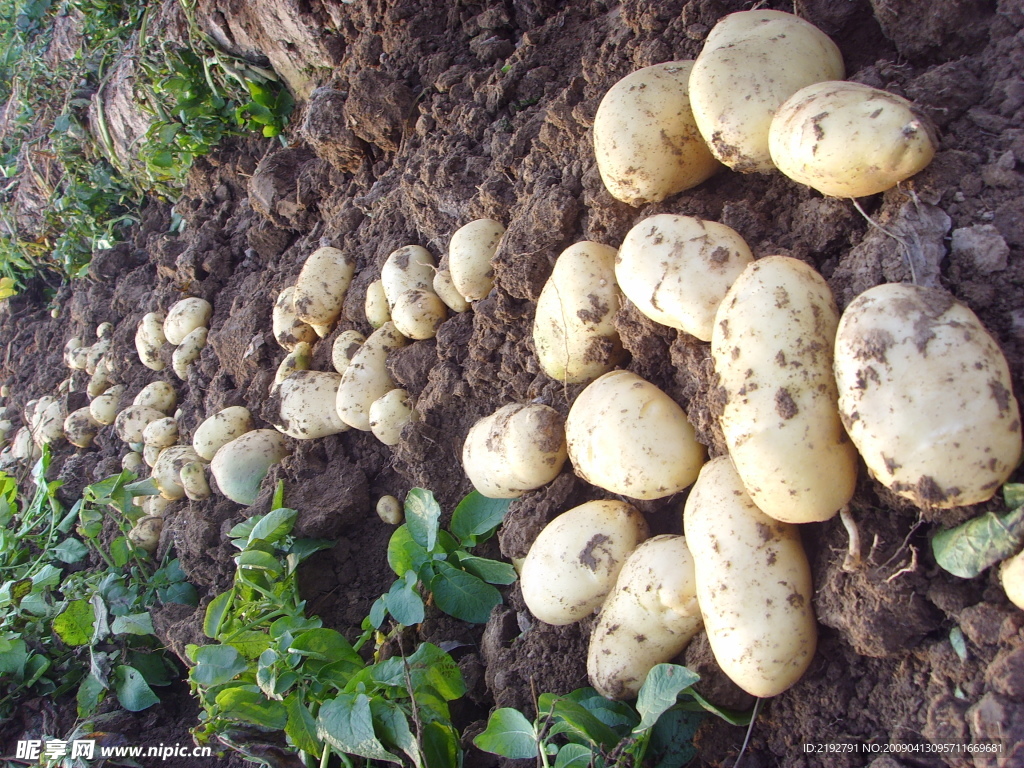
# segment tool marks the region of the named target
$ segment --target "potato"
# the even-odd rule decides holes
[[[364,431],[370,431],[369,407],[377,399],[396,387],[386,367],[387,352],[403,347],[407,342],[405,337],[397,331],[393,323],[387,322],[370,336],[352,359],[351,363],[342,376],[341,384],[338,390],[336,405],[338,414],[344,422],[354,428]]]
[[[407,291],[417,289],[431,289],[436,266],[433,256],[423,246],[409,245],[398,249],[391,253],[383,265],[381,273],[381,283],[389,308],[393,308],[399,296]]]
[[[358,350],[366,340],[364,335],[354,330],[347,330],[340,333],[333,342],[332,351],[332,364],[338,374],[343,374]]]
[[[999,572],[1000,581],[1009,600],[1020,609],[1024,610],[1024,551],[1002,562]]]
[[[652,668],[657,664],[669,661],[684,650],[703,623],[697,600],[693,558],[682,535],[661,535],[644,541],[627,558],[618,576],[614,588],[602,607],[599,619],[590,639],[587,664],[588,676],[593,687],[603,696],[613,699],[635,699]]]
[[[293,303],[295,313],[298,319],[313,326],[320,325],[332,325],[340,315],[346,294],[355,270],[355,264],[345,256],[344,252],[336,248],[325,246],[318,249],[308,256],[295,283]]]
[[[440,325],[447,316],[446,304],[430,289],[412,289],[400,294],[395,300],[391,309],[391,317],[396,329],[408,338],[418,340],[434,338]]]
[[[188,464],[201,459],[190,446],[176,445],[163,450],[153,467],[152,478],[162,497],[171,501],[183,498],[185,494],[180,475],[182,468]]]
[[[177,402],[177,393],[172,385],[164,381],[154,381],[144,387],[134,398],[133,404],[147,406],[162,412],[163,414],[168,415],[175,409]]]
[[[781,105],[772,121],[769,136],[769,148],[773,162],[783,174],[826,195],[853,198],[879,193],[916,174],[929,164],[937,151],[938,141],[931,122],[907,100],[888,92],[854,82],[822,82],[802,88]]]
[[[95,374],[99,365],[103,362],[111,346],[112,341],[108,338],[97,342],[91,346],[86,348],[84,364],[86,372],[90,375]]]
[[[340,418],[336,408],[339,387],[343,376],[334,372],[305,370],[295,372],[280,384],[278,395],[280,404],[275,425],[284,434],[297,439],[313,439],[335,434],[348,430],[350,426]]]
[[[259,493],[260,485],[271,467],[290,454],[285,437],[275,430],[261,429],[247,432],[222,446],[216,453],[210,465],[210,469],[222,494],[233,501],[247,506],[254,503]]]
[[[180,482],[187,498],[193,501],[201,501],[210,497],[211,491],[206,478],[206,465],[200,461],[194,461],[186,464],[180,469]]]
[[[613,368],[625,356],[613,319],[621,303],[614,272],[616,249],[586,240],[570,246],[558,257],[553,270],[538,299],[533,329],[533,339],[540,366],[549,377],[571,384],[591,380]]]
[[[160,448],[169,448],[177,443],[179,431],[177,421],[170,416],[148,423],[142,433],[142,438],[145,445]]]
[[[416,413],[410,401],[409,393],[403,389],[394,389],[374,401],[369,408],[369,422],[372,433],[383,443],[390,446],[397,445],[400,440],[403,427],[414,419]]]
[[[105,359],[99,362],[95,368],[86,388],[87,395],[91,398],[95,398],[107,390],[111,385],[109,367]]]
[[[145,551],[151,554],[155,552],[159,545],[160,536],[163,526],[163,518],[156,516],[147,516],[139,519],[128,534],[129,540]]]
[[[276,371],[274,381],[271,387],[271,393],[275,392],[284,380],[298,371],[309,370],[312,358],[312,348],[307,342],[300,342],[286,355]]]
[[[128,452],[121,460],[122,469],[133,473],[137,478],[141,478],[148,474],[144,460],[141,454],[137,452]]]
[[[571,407],[565,423],[568,454],[577,475],[600,488],[637,499],[663,498],[682,490],[694,482],[705,457],[704,447],[699,443],[683,409],[664,392],[634,373],[618,370],[604,375],[583,390]]]
[[[295,286],[290,286],[282,290],[275,302],[272,313],[272,326],[274,337],[283,348],[291,352],[299,342],[314,343],[318,337],[314,329],[297,316],[294,305],[295,291]]]
[[[151,370],[160,371],[166,367],[166,363],[161,359],[160,352],[166,341],[163,329],[163,325],[166,315],[161,312],[152,312],[145,315],[140,323],[135,338],[136,349],[141,362]]]
[[[33,438],[31,430],[27,427],[22,427],[16,431],[11,441],[11,456],[18,461],[27,462],[35,461],[42,455],[40,449],[36,444]]]
[[[745,173],[774,171],[768,140],[772,118],[782,103],[803,87],[822,81],[844,79],[845,70],[838,47],[820,29],[794,15],[774,10],[754,10],[730,14],[719,21],[709,34],[692,70],[689,81],[690,100],[696,124],[715,157],[734,170]]]
[[[463,226],[452,235],[449,245],[448,258],[448,265],[452,281],[459,294],[467,301],[475,301],[485,298],[490,292],[494,283],[494,272],[491,263],[505,230],[504,224],[491,219],[478,219]]]
[[[160,446],[149,444],[143,444],[142,451],[142,456],[145,464],[151,468],[155,467],[159,459],[160,455],[164,452],[165,448]]]
[[[401,525],[404,515],[402,505],[396,497],[389,495],[385,495],[378,500],[376,507],[376,512],[383,522],[389,525]]]
[[[163,331],[166,341],[174,345],[180,345],[189,334],[199,328],[206,328],[212,315],[212,305],[204,299],[196,297],[189,297],[176,302],[168,311],[163,324]]]
[[[144,405],[131,405],[121,411],[114,422],[115,432],[121,440],[127,443],[143,443],[143,431],[149,423],[165,418],[165,414],[157,409]]]
[[[432,284],[433,290],[449,309],[457,313],[462,313],[469,309],[470,304],[458,291],[454,284],[450,270],[439,270],[435,275]]]
[[[720,421],[729,450],[748,493],[763,512],[783,522],[802,523],[829,520],[853,495],[857,472],[856,452],[845,434],[838,412],[836,387],[832,372],[832,352],[839,314],[827,283],[814,269],[791,257],[770,256],[751,263],[731,287],[717,312],[711,349],[725,401]]]
[[[189,370],[192,365],[199,357],[206,344],[208,331],[205,327],[198,327],[187,335],[173,352],[172,359],[172,367],[176,375],[184,381],[188,378]]]
[[[976,504],[991,498],[1015,468],[1022,450],[1020,416],[1007,363],[999,347],[973,312],[944,290],[904,284],[886,284],[869,289],[849,304],[840,322],[835,345],[835,371],[843,423],[873,476],[882,484],[921,507],[946,508]]]
[[[251,414],[248,409],[242,406],[231,406],[221,410],[204,420],[196,429],[193,435],[192,445],[197,454],[205,461],[211,461],[220,447],[254,428],[254,424]]]
[[[726,292],[753,257],[749,247],[738,233],[725,225],[692,217],[660,213],[642,220],[629,231],[619,249],[615,264],[616,279],[622,291],[644,315],[661,324],[681,330],[703,341],[710,341],[715,313]]]
[[[165,516],[167,509],[173,502],[158,495],[156,496],[149,496],[143,497],[139,505],[142,509],[145,516],[159,517],[161,518]]]
[[[110,340],[112,341],[115,328],[113,324],[109,322],[103,322],[97,326],[95,333],[98,339],[102,341]]]
[[[89,407],[84,407],[70,413],[65,420],[63,426],[64,435],[71,444],[77,447],[84,448],[90,447],[101,425],[92,417]]]
[[[756,697],[773,697],[795,684],[810,665],[817,643],[817,627],[812,606],[811,572],[796,526],[775,520],[761,512],[747,494],[729,456],[721,456],[705,464],[687,499],[684,511],[684,533],[693,558],[698,601],[713,654],[724,673],[743,690]]]
[[[627,557],[649,534],[648,525],[642,514],[625,502],[613,500],[591,501],[564,512],[545,526],[531,546],[520,571],[520,585],[524,602],[535,617],[548,624],[565,625],[580,620],[600,607],[611,590]]]
[[[598,169],[605,186],[613,197],[634,206],[660,201],[672,195],[695,186],[712,176],[721,166],[712,155],[697,129],[690,103],[689,80],[694,61],[674,61],[649,66],[631,73],[612,86],[601,101],[594,119],[593,136]]]
[[[364,308],[367,321],[373,328],[378,329],[391,320],[390,308],[384,290],[382,280],[376,280],[369,284],[366,294]]]
[[[79,351],[85,349],[81,336],[74,336],[67,341],[64,347],[63,359],[66,366],[73,370],[85,369],[85,353]]]
[[[475,489],[485,496],[492,498],[515,498],[552,481],[560,472],[567,455],[563,419],[553,408],[539,403],[509,404],[475,423],[468,433],[462,452],[463,466]]]
[[[61,401],[52,396],[43,396],[37,404],[30,422],[32,437],[36,445],[41,447],[45,444],[57,442],[65,438],[64,425],[67,415]]]

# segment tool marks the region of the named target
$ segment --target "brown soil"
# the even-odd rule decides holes
[[[234,571],[224,532],[245,516],[267,511],[273,481],[284,479],[288,504],[300,510],[299,533],[338,541],[304,568],[303,587],[311,611],[349,635],[393,579],[383,555],[391,530],[372,513],[376,498],[423,485],[449,510],[471,489],[458,461],[462,442],[473,421],[508,403],[538,400],[565,414],[578,389],[549,380],[536,365],[530,332],[535,302],[560,250],[583,238],[616,246],[640,217],[668,211],[720,221],[740,231],[758,257],[783,253],[811,263],[828,279],[842,308],[873,284],[910,279],[909,259],[920,282],[944,286],[976,312],[1007,354],[1019,399],[1024,390],[1024,11],[1019,0],[800,0],[795,9],[837,40],[852,78],[916,100],[940,128],[941,152],[913,182],[862,201],[869,215],[913,244],[906,255],[892,238],[869,226],[848,201],[827,199],[780,176],[724,173],[665,202],[634,209],[609,197],[596,171],[590,130],[599,100],[612,83],[637,67],[695,56],[715,19],[748,6],[736,0],[587,0],[566,6],[546,0],[423,2],[413,0],[201,2],[199,11],[217,39],[243,53],[263,52],[275,62],[282,46],[296,49],[289,73],[298,92],[312,94],[295,120],[290,146],[256,140],[232,144],[198,162],[176,210],[188,224],[181,234],[169,234],[170,210],[154,204],[129,242],[96,256],[90,277],[60,291],[56,321],[28,296],[9,301],[1,311],[2,376],[16,405],[55,390],[67,373],[60,359],[64,341],[107,320],[115,324],[116,378],[133,394],[157,377],[172,382],[180,393],[183,436],[214,410],[241,403],[267,423],[266,392],[284,352],[270,334],[270,306],[315,247],[329,243],[351,254],[359,266],[336,332],[315,347],[314,368],[330,369],[330,342],[341,329],[370,330],[363,316],[364,293],[390,252],[406,244],[422,244],[443,262],[450,234],[474,217],[496,218],[509,227],[495,261],[497,288],[469,312],[447,319],[435,340],[416,342],[389,361],[393,376],[414,395],[420,416],[393,450],[358,431],[293,445],[293,454],[272,472],[257,503],[248,509],[221,498],[171,507],[159,551],[174,547],[205,602],[227,587]],[[858,572],[841,570],[848,539],[839,519],[803,528],[814,571],[821,644],[811,669],[795,687],[763,705],[744,766],[990,766],[992,756],[808,752],[805,744],[960,744],[1000,737],[1014,755],[998,765],[1024,765],[1024,614],[1008,603],[991,572],[971,581],[952,577],[935,566],[927,539],[937,526],[960,522],[986,506],[925,515],[863,475],[851,509],[871,550]],[[484,628],[432,615],[412,640],[462,641],[457,656],[472,690],[458,712],[461,726],[474,733],[494,705],[530,709],[533,691],[565,692],[587,684],[584,663],[590,623],[558,628],[532,621],[515,586]],[[685,407],[712,455],[722,453],[708,345],[654,324],[628,305],[617,316],[630,369],[661,387]],[[203,296],[215,306],[208,344],[186,383],[141,366],[132,341],[140,318],[187,295]],[[602,495],[566,469],[554,483],[515,502],[491,554],[520,558],[544,523],[568,507]],[[107,427],[90,450],[59,449],[55,466],[67,495],[116,470],[124,447]],[[745,732],[709,718],[696,736],[702,765],[732,765]],[[201,613],[167,605],[154,613],[160,635],[176,653],[200,638]],[[752,703],[722,682],[702,641],[686,654],[709,694],[740,708]],[[174,697],[137,721],[176,728],[159,741],[185,741],[195,713]],[[681,496],[640,504],[656,533],[679,532]],[[948,637],[955,626],[967,637],[967,658],[959,658]],[[972,228],[971,247],[952,248],[950,233]],[[239,758],[225,757],[194,765],[234,765]],[[39,728],[27,706],[21,729]],[[471,765],[493,765],[489,757],[472,752]]]

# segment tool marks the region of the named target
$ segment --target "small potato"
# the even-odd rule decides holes
[[[333,342],[332,351],[332,365],[339,374],[343,374],[358,350],[366,340],[364,335],[354,330],[347,330],[340,333]]]
[[[144,460],[141,454],[136,452],[128,452],[122,459],[122,469],[133,473],[138,479],[148,474]]]
[[[325,246],[318,249],[308,256],[296,281],[294,291],[294,309],[298,319],[313,326],[330,326],[336,321],[341,312],[345,297],[356,267],[341,249]]]
[[[401,524],[404,518],[402,505],[396,497],[387,494],[379,499],[376,506],[376,511],[381,520],[387,524],[396,526]]]
[[[643,219],[628,232],[617,254],[615,265],[616,279],[622,291],[644,315],[661,324],[681,330],[703,341],[710,341],[716,311],[729,288],[753,257],[748,245],[737,232],[723,224],[687,216],[660,214]]]
[[[222,446],[217,452],[210,465],[210,469],[222,494],[233,501],[247,506],[254,503],[259,493],[260,485],[272,466],[291,454],[285,437],[275,430],[261,429],[248,432]]]
[[[843,79],[845,71],[839,49],[831,39],[815,26],[792,14],[771,10],[753,10],[730,14],[719,21],[709,34],[692,70],[689,81],[691,107],[699,130],[716,158],[734,170],[743,173],[773,171],[774,167],[769,150],[769,131],[773,116],[781,105],[801,88],[818,82]]]
[[[308,324],[299,319],[294,308],[295,286],[290,286],[282,290],[275,302],[272,313],[272,325],[274,337],[283,348],[290,351],[300,342],[311,343],[316,341],[317,335],[314,329]]]
[[[113,324],[109,322],[103,322],[96,327],[96,335],[99,340],[110,340],[112,341],[115,328]]]
[[[172,385],[164,381],[154,381],[144,387],[134,398],[133,404],[147,406],[160,411],[166,415],[170,415],[177,405],[177,393]]]
[[[37,446],[41,447],[45,444],[57,442],[65,438],[63,425],[67,416],[61,401],[51,396],[45,396],[39,400],[34,412],[30,424],[33,439]]]
[[[478,219],[463,226],[453,234],[449,244],[448,263],[453,284],[460,295],[467,301],[475,301],[485,298],[491,291],[494,281],[494,272],[491,263],[505,230],[504,224],[491,219]]]
[[[687,499],[684,511],[684,532],[694,562],[697,596],[711,648],[720,667],[733,682],[753,696],[766,698],[777,695],[795,684],[810,665],[816,648],[817,627],[812,605],[813,596],[810,569],[797,527],[768,517],[752,503],[728,455],[707,462]]]
[[[393,446],[399,443],[403,427],[413,420],[416,414],[407,391],[403,389],[394,389],[374,401],[369,407],[369,422],[372,433],[385,445]]]
[[[208,331],[205,327],[199,327],[188,334],[174,351],[172,358],[172,366],[175,373],[181,380],[186,380],[191,366],[199,357],[206,344]]]
[[[433,291],[438,295],[448,308],[457,313],[461,313],[467,311],[470,307],[470,303],[459,293],[452,280],[451,273],[449,270],[439,270],[435,275],[432,283]]]
[[[159,517],[161,518],[165,516],[167,509],[173,502],[158,495],[156,496],[148,496],[144,497],[139,505],[142,509],[145,516]]]
[[[705,457],[704,447],[699,443],[683,409],[659,388],[630,372],[619,370],[604,375],[584,389],[570,408],[566,423],[568,454],[577,475],[600,488],[637,499],[658,499],[679,492],[694,482]]]
[[[694,61],[672,61],[642,68],[619,80],[604,96],[595,115],[593,131],[597,166],[605,187],[614,198],[634,206],[660,201],[679,192],[696,186],[713,175],[721,166],[712,155],[697,129],[690,103],[689,80]]]
[[[930,121],[907,100],[888,92],[854,82],[822,82],[802,88],[780,106],[771,124],[769,146],[773,162],[783,174],[826,195],[837,197],[855,198],[879,193],[916,174],[929,164],[936,153],[938,142]]]
[[[395,300],[391,310],[391,315],[395,328],[407,338],[418,340],[434,338],[440,325],[446,319],[447,311],[444,302],[430,289],[412,289],[400,294]]]
[[[84,448],[90,447],[101,425],[92,417],[89,407],[84,407],[70,413],[65,420],[63,426],[64,433],[68,441],[77,447]]]
[[[153,467],[152,478],[162,497],[172,501],[185,497],[185,491],[181,481],[180,473],[183,467],[200,459],[191,446],[184,446],[176,445],[162,451]]]
[[[885,284],[867,290],[850,303],[840,321],[835,344],[835,370],[842,421],[873,476],[885,486],[919,506],[944,509],[987,501],[1008,478],[1019,461],[1022,445],[1020,415],[1007,362],[998,345],[973,312],[944,290],[905,284]]]
[[[344,373],[337,394],[336,406],[339,417],[351,427],[364,431],[370,431],[369,407],[375,400],[397,387],[387,370],[386,361],[389,352],[405,346],[407,340],[395,327],[393,323],[387,322],[373,333],[360,348]]]
[[[16,431],[11,441],[11,456],[18,461],[29,462],[37,460],[41,455],[41,450],[36,444],[33,438],[31,430],[27,427],[22,427]]]
[[[185,338],[196,329],[207,327],[212,314],[212,305],[204,299],[196,297],[189,297],[176,302],[168,311],[163,324],[163,332],[167,342],[176,346],[182,344]]]
[[[366,295],[364,308],[367,321],[374,329],[378,329],[391,320],[390,308],[384,290],[382,280],[376,280],[368,285]]]
[[[73,370],[84,369],[84,354],[80,356],[78,353],[84,346],[82,338],[78,335],[68,340],[64,347],[63,359],[66,366]]]
[[[521,567],[520,582],[523,599],[532,614],[540,620],[553,625],[566,625],[582,619],[600,607],[611,590],[627,557],[649,534],[648,525],[642,514],[624,501],[600,500],[585,503],[559,515],[542,530],[533,543]]]
[[[161,455],[166,448],[149,444],[143,444],[142,451],[142,456],[145,464],[151,468],[155,467]]]
[[[271,393],[275,392],[283,381],[291,375],[299,371],[309,370],[312,359],[312,348],[307,342],[299,342],[286,356],[277,369],[271,389]]]
[[[129,540],[145,551],[151,554],[155,552],[158,547],[163,526],[163,517],[147,516],[139,519],[128,534]]]
[[[110,377],[110,370],[105,359],[99,362],[94,371],[86,388],[87,395],[91,398],[95,398],[104,392],[111,386]]]
[[[148,423],[142,433],[142,438],[145,445],[160,448],[169,448],[177,443],[179,433],[177,421],[170,416]]]
[[[280,406],[275,425],[284,434],[297,439],[313,439],[335,434],[348,430],[350,426],[339,417],[336,407],[339,386],[343,376],[334,372],[305,370],[295,372],[281,383],[278,393]]]
[[[194,450],[204,461],[211,461],[218,450],[222,446],[254,428],[254,424],[251,414],[248,409],[242,406],[230,406],[214,414],[203,421],[195,430],[192,443]]]
[[[631,699],[636,697],[652,668],[657,664],[667,662],[683,651],[704,623],[698,606],[693,558],[682,535],[661,535],[644,541],[627,558],[619,574],[614,588],[602,607],[598,622],[592,633],[589,645],[587,665],[589,681],[602,696],[613,699]]]
[[[409,245],[398,249],[390,254],[382,267],[381,276],[382,286],[389,308],[393,307],[399,296],[409,290],[420,289],[431,290],[433,278],[436,271],[436,264],[432,255],[423,246]]]
[[[112,341],[108,339],[98,341],[90,347],[86,348],[85,359],[85,370],[90,375],[95,374],[98,367],[104,360],[111,346]]]
[[[838,312],[828,284],[814,269],[792,257],[770,256],[749,264],[730,289],[716,314],[711,350],[725,400],[720,421],[729,450],[748,493],[763,512],[786,523],[821,522],[834,516],[853,495],[857,473],[857,455],[843,428],[837,408],[838,395],[832,371],[832,355]]]
[[[533,329],[533,338],[539,363],[544,372],[552,378],[570,384],[588,381],[612,369],[625,356],[613,319],[620,305],[620,296],[615,279],[615,248],[584,240],[571,246],[558,257],[553,270],[538,299]]]
[[[143,405],[131,405],[120,412],[114,422],[115,432],[121,440],[127,443],[143,443],[143,431],[149,423],[165,418],[165,414],[157,409]]]
[[[180,470],[180,482],[187,498],[193,501],[201,501],[210,497],[211,491],[206,478],[206,465],[200,461],[186,463]]]
[[[141,362],[151,370],[160,371],[166,367],[166,363],[161,359],[160,352],[166,341],[163,329],[165,314],[161,312],[152,312],[145,315],[140,323],[135,338],[136,349]]]
[[[1024,551],[1002,562],[999,573],[1001,584],[1009,600],[1020,609],[1024,610]]]
[[[516,498],[553,480],[560,472],[567,455],[563,419],[553,408],[539,403],[505,405],[494,413],[476,422],[468,433],[462,452],[463,466],[475,489],[485,496],[492,498]]]

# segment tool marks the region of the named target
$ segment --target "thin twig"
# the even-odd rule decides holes
[[[732,768],[739,768],[743,757],[747,749],[752,734],[753,728],[759,713],[764,698],[758,697],[755,703],[743,744],[735,762]]]
[[[904,256],[911,275],[911,281],[914,285],[918,284],[916,272],[910,253],[910,245],[901,237],[877,222],[865,212],[857,199],[851,198],[852,203],[857,210],[865,219],[868,223],[896,241],[902,246]]]

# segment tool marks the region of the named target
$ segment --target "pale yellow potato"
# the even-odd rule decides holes
[[[397,387],[387,370],[386,361],[389,352],[407,345],[407,340],[395,327],[393,323],[387,322],[374,332],[360,348],[343,374],[336,401],[337,412],[342,421],[354,428],[364,431],[370,431],[369,410],[371,404],[380,397]]]
[[[98,363],[86,387],[87,395],[91,398],[95,398],[104,392],[111,386],[110,375],[110,370],[105,358]]]
[[[164,381],[154,381],[144,387],[134,398],[133,404],[151,407],[167,415],[173,411],[177,404],[177,393],[172,385]]]
[[[138,328],[135,338],[136,349],[141,362],[152,370],[159,371],[165,369],[166,363],[160,358],[160,351],[167,340],[164,334],[163,325],[166,315],[162,312],[150,312],[143,317]]]
[[[478,219],[463,226],[452,235],[449,245],[448,264],[453,284],[460,295],[467,301],[475,301],[485,298],[490,292],[494,283],[494,271],[491,263],[505,230],[504,224],[491,219]]]
[[[294,286],[293,307],[298,319],[314,327],[332,325],[340,315],[346,294],[355,270],[355,265],[341,249],[325,246],[318,249],[308,256]]]
[[[307,342],[299,342],[285,357],[279,366],[275,374],[274,382],[271,388],[271,393],[275,392],[283,381],[291,375],[299,371],[310,369],[312,357],[312,348]]]
[[[275,302],[272,312],[272,328],[275,339],[285,349],[290,351],[300,342],[311,343],[315,342],[318,336],[314,329],[307,323],[301,320],[296,313],[294,304],[295,292],[294,284],[282,290]]]
[[[682,652],[702,627],[703,621],[697,601],[694,562],[683,536],[661,535],[644,541],[626,559],[611,593],[605,601],[589,642],[587,667],[590,683],[602,696],[613,699],[631,699],[636,697],[652,668],[657,664],[667,662]]]
[[[396,497],[389,495],[385,495],[379,499],[376,505],[376,512],[383,522],[389,525],[400,525],[403,521],[404,517],[404,513],[402,505]]]
[[[142,434],[142,438],[145,445],[160,448],[168,448],[176,444],[179,432],[177,421],[172,417],[166,417],[151,422],[144,427]]]
[[[364,309],[367,321],[374,329],[378,329],[391,320],[390,308],[381,279],[368,284],[365,300]]]
[[[195,430],[192,443],[194,450],[205,461],[211,461],[218,450],[222,446],[254,428],[254,424],[251,414],[248,409],[242,406],[230,406],[214,414],[203,421]]]
[[[209,467],[221,493],[234,502],[248,506],[254,503],[259,493],[260,487],[270,468],[290,454],[286,438],[275,430],[262,429],[249,431],[222,446],[215,455]]]
[[[937,151],[938,141],[932,125],[910,102],[894,94],[858,83],[838,81],[818,83],[802,88],[780,106],[771,124],[769,146],[773,162],[783,174],[828,196],[854,198],[879,193],[916,174],[929,164]]]
[[[699,133],[690,104],[689,81],[694,62],[687,60],[657,64],[635,71],[617,82],[604,96],[595,115],[593,134],[598,169],[605,186],[613,197],[634,206],[660,201],[671,195],[698,185],[721,168]]]
[[[467,311],[471,305],[459,292],[453,283],[451,272],[446,269],[442,269],[435,274],[432,285],[434,292],[438,295],[448,308],[457,313],[461,313]]]
[[[108,338],[96,342],[92,346],[85,348],[85,371],[90,375],[95,374],[99,365],[104,361],[113,341]]]
[[[705,448],[699,443],[683,409],[664,392],[634,373],[618,370],[600,377],[581,392],[570,409],[565,426],[569,458],[577,475],[592,484],[609,491],[637,499],[658,499],[677,493],[693,483],[705,458]]]
[[[180,482],[187,498],[194,501],[201,501],[210,497],[211,491],[206,476],[206,465],[201,461],[194,461],[186,464],[180,469]]]
[[[80,336],[74,336],[65,343],[63,357],[65,365],[72,370],[84,369],[85,365],[85,353],[79,353],[79,351],[85,349],[83,341]]]
[[[697,597],[711,649],[722,671],[741,688],[755,697],[771,697],[783,692],[797,682],[812,662],[817,642],[817,627],[812,605],[813,594],[809,564],[796,526],[775,520],[760,511],[747,494],[729,456],[721,456],[705,464],[686,501],[684,512],[684,534],[694,561]]]
[[[36,461],[41,455],[41,451],[34,441],[31,430],[27,427],[22,427],[16,431],[12,439],[10,448],[12,457],[23,462]]]
[[[385,445],[393,446],[399,443],[403,427],[412,421],[416,414],[408,392],[403,389],[394,389],[374,401],[369,408],[369,422],[372,433]]]
[[[180,474],[183,467],[190,463],[200,461],[200,457],[196,453],[191,446],[176,445],[162,450],[152,469],[152,478],[162,497],[172,501],[183,498],[185,493]]]
[[[179,346],[174,351],[172,357],[172,367],[176,375],[183,380],[187,379],[190,368],[199,357],[207,342],[208,330],[204,327],[198,327],[186,335]]]
[[[730,14],[719,21],[709,34],[692,70],[689,81],[690,102],[698,129],[717,159],[737,172],[765,172],[774,170],[768,139],[772,118],[783,102],[803,87],[827,80],[841,80],[846,74],[838,46],[818,28],[794,15],[774,10],[753,10]]]
[[[139,519],[128,534],[128,539],[145,551],[151,554],[155,552],[158,546],[163,526],[163,518],[158,516],[147,516]]]
[[[1002,562],[999,573],[1001,584],[1009,600],[1020,609],[1024,610],[1024,551]]]
[[[391,309],[391,319],[396,329],[409,339],[420,340],[434,338],[441,323],[446,319],[447,313],[446,305],[433,290],[420,288],[408,290],[397,296]]]
[[[155,467],[158,460],[165,448],[158,446],[144,443],[142,449],[142,456],[146,465],[150,467]]]
[[[163,324],[163,331],[167,342],[179,346],[188,335],[198,328],[207,327],[212,314],[212,305],[204,299],[196,297],[188,297],[177,302],[169,309]]]
[[[514,403],[502,407],[492,414],[476,422],[470,430],[463,446],[462,457],[464,470],[476,490],[485,496],[492,498],[516,498],[553,480],[560,472],[567,455],[563,419],[553,408],[539,403],[520,404]]]
[[[814,269],[792,257],[770,256],[751,263],[730,288],[717,313],[711,347],[716,370],[725,400],[720,422],[730,452],[748,493],[762,511],[780,521],[795,523],[829,520],[853,495],[857,472],[856,452],[846,435],[838,413],[838,395],[832,371],[832,352],[839,315],[829,286]]]
[[[436,271],[436,263],[433,256],[422,246],[408,245],[393,251],[386,260],[381,271],[381,283],[389,308],[393,308],[399,296],[407,291],[417,289],[432,290],[433,277]]]
[[[615,500],[599,500],[585,503],[561,514],[544,527],[533,543],[521,567],[520,582],[523,599],[531,613],[538,619],[551,625],[566,625],[582,619],[599,608],[613,587],[626,558],[649,534],[649,528],[642,514],[629,504]]]
[[[972,311],[944,290],[904,284],[885,284],[870,289],[853,300],[842,315],[835,344],[835,371],[843,423],[873,476],[885,486],[921,507],[949,508],[979,503],[991,498],[1015,468],[1022,452],[1020,413],[1006,360],[999,346]]]
[[[147,474],[146,465],[142,456],[140,453],[132,451],[127,453],[122,459],[121,465],[123,469],[133,473],[136,477],[140,478]]]
[[[64,429],[64,423],[67,417],[62,401],[52,396],[43,396],[39,401],[34,411],[30,424],[33,439],[36,445],[40,447],[48,443],[55,443],[65,438]]]
[[[616,279],[622,291],[644,315],[661,324],[681,330],[703,341],[710,341],[716,311],[729,288],[753,257],[748,245],[737,232],[726,225],[693,217],[670,214],[659,214],[642,220],[628,232],[618,251],[615,264]]]
[[[121,440],[129,444],[143,442],[143,431],[149,423],[165,418],[165,413],[149,406],[133,404],[122,410],[117,416],[114,422],[115,432]]]
[[[570,246],[557,259],[553,270],[538,299],[533,329],[533,340],[540,366],[549,377],[568,383],[578,383],[591,380],[612,369],[625,356],[613,319],[620,305],[620,295],[615,278],[616,249],[595,242],[583,241]]]
[[[366,340],[364,335],[354,330],[347,330],[340,333],[333,342],[332,351],[332,364],[338,374],[343,374],[358,350]]]
[[[88,448],[92,443],[101,425],[92,417],[89,407],[84,407],[70,413],[63,423],[63,431],[69,443],[81,448]]]
[[[349,429],[349,425],[341,420],[335,407],[342,376],[335,372],[305,370],[296,372],[282,381],[278,390],[279,408],[275,421],[276,428],[294,439],[313,439],[340,433]]]

